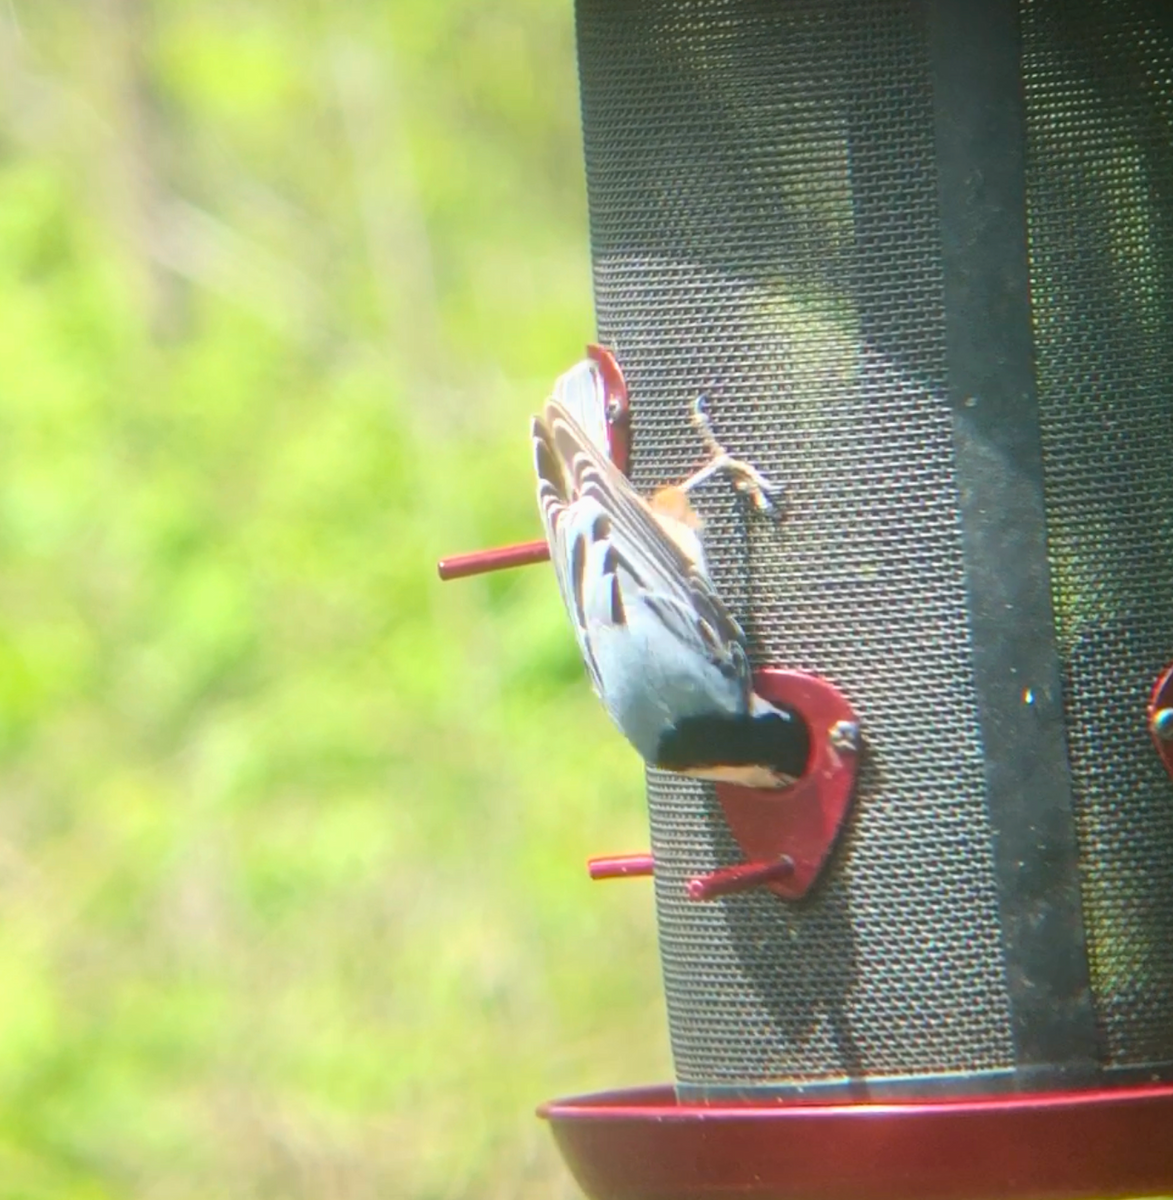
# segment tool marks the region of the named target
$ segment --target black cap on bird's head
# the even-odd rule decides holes
[[[658,746],[656,767],[697,777],[758,788],[778,788],[790,785],[806,772],[811,754],[811,738],[808,723],[795,709],[771,704],[754,695],[750,712],[739,714],[706,714],[682,718],[663,735]]]

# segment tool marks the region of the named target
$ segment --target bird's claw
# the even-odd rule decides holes
[[[775,498],[781,495],[781,487],[773,483],[749,465],[733,460],[729,465],[730,472],[735,472],[734,485],[738,492],[749,496],[757,510],[767,515],[775,515],[779,509]],[[745,468],[753,476],[743,476],[736,472],[736,468]]]
[[[691,418],[710,456],[710,461],[680,486],[687,492],[716,473],[723,472],[730,476],[737,491],[749,497],[758,511],[770,515],[776,515],[778,511],[777,501],[783,491],[782,487],[766,478],[759,470],[747,461],[733,457],[713,433],[706,394],[700,393],[692,405]]]

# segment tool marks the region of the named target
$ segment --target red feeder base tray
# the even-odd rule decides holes
[[[1012,1095],[956,1100],[821,1105],[786,1102],[679,1103],[667,1086],[556,1100],[537,1110],[550,1123],[560,1151],[581,1188],[591,1200],[1013,1200],[1173,1196],[1173,1084],[1094,1091]]]

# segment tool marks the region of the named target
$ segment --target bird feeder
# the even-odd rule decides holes
[[[687,408],[699,390],[714,398],[725,444],[786,486],[784,521],[762,521],[732,492],[699,495],[711,576],[744,627],[756,667],[820,681],[859,723],[851,790],[809,886],[788,898],[785,872],[754,876],[737,822],[714,786],[651,770],[648,780],[651,855],[602,860],[598,874],[653,872],[675,1081],[657,1089],[556,1101],[542,1109],[579,1184],[595,1200],[915,1200],[1173,1194],[1173,785],[1165,764],[1173,755],[1173,368],[1173,7],[1155,0],[576,0],[577,32],[598,334],[621,368],[630,396],[630,475],[641,492],[685,475],[696,461]],[[742,887],[695,887],[742,867]]]

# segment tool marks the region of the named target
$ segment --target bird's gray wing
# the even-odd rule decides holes
[[[597,657],[590,642],[592,621],[620,627],[626,623],[626,608],[636,593],[675,638],[725,672],[743,676],[748,693],[749,673],[742,631],[716,593],[702,563],[692,560],[666,531],[653,511],[597,444],[557,400],[550,400],[532,425],[539,505],[559,585],[595,690],[606,700]]]

